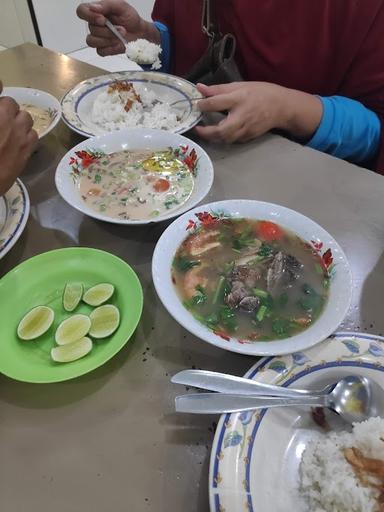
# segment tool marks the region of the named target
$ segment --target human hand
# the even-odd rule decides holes
[[[100,2],[80,4],[77,9],[77,15],[82,19],[88,22],[90,33],[87,37],[86,41],[89,46],[96,49],[99,55],[104,56],[117,54],[126,52],[124,46],[116,37],[105,25],[107,18],[113,23],[121,34],[127,41],[131,41],[141,37],[145,29],[146,22],[140,17],[137,11],[133,7],[123,0],[101,0]]]
[[[198,107],[203,112],[217,112],[228,111],[228,115],[215,126],[196,126],[196,132],[203,138],[227,143],[238,142],[245,142],[262,135],[273,129],[279,129],[284,130],[296,137],[302,138],[311,137],[319,125],[322,115],[322,105],[320,100],[315,96],[303,92],[290,89],[274,84],[263,82],[236,82],[232,83],[214,86],[197,85],[198,89],[206,98],[198,102]]]
[[[38,136],[35,130],[32,129],[33,123],[32,117],[25,111],[21,111],[18,104],[11,97],[0,97],[0,196],[7,192],[24,168],[27,161],[36,147]],[[0,81],[0,94],[2,90],[2,85]]]

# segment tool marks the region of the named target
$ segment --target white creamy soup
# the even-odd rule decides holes
[[[188,200],[192,193],[194,186],[194,178],[191,166],[186,163],[183,158],[179,158],[178,152],[171,149],[161,151],[121,151],[90,160],[81,173],[78,185],[81,196],[84,202],[95,211],[111,218],[130,220],[141,220],[154,218],[174,210],[178,208]]]

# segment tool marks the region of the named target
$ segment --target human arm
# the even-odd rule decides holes
[[[123,0],[101,0],[100,2],[92,3],[83,3],[78,6],[77,11],[77,15],[82,19],[88,22],[90,33],[87,37],[87,44],[91,47],[97,49],[98,54],[102,56],[113,55],[126,52],[121,42],[115,37],[105,25],[108,18],[117,28],[123,37],[128,41],[132,41],[140,38],[145,39],[157,44],[161,43],[160,31],[155,24],[144,20],[132,6]]]
[[[235,82],[235,83],[212,86],[198,85],[198,89],[206,98],[197,103],[202,112],[215,112],[228,111],[228,115],[215,126],[196,127],[198,134],[203,138],[220,140],[229,143],[237,141],[246,141],[259,136],[273,129],[284,130],[292,136],[299,139],[310,139],[320,124],[322,113],[322,103],[316,96],[277,85],[263,82]]]
[[[380,138],[380,123],[376,114],[357,101],[348,98],[337,96],[322,98],[309,94],[271,84],[256,82],[245,82],[241,84],[230,84],[226,86],[213,87],[199,86],[200,91],[207,96],[214,92],[214,96],[200,102],[199,105],[203,111],[218,110],[229,110],[229,115],[215,127],[198,127],[197,131],[202,137],[222,139],[226,142],[243,141],[256,137],[272,129],[281,129],[292,137],[303,142],[307,142],[308,146],[357,163],[366,162],[374,157],[378,150]]]
[[[12,98],[6,97],[0,97],[0,196],[6,193],[23,170],[28,160],[35,148],[38,140],[38,136],[35,130],[32,129],[33,121],[30,115],[25,111],[21,111],[18,104]],[[2,90],[2,85],[0,82],[0,93]]]

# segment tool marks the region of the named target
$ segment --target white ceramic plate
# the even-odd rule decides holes
[[[212,163],[206,152],[194,142],[178,134],[160,130],[142,129],[127,129],[91,138],[79,144],[70,150],[62,159],[57,167],[55,180],[58,191],[65,201],[78,210],[89,216],[103,221],[128,225],[137,225],[158,222],[173,218],[187,211],[203,200],[212,186],[214,173]],[[76,153],[80,151],[101,151],[108,154],[116,151],[149,149],[158,150],[163,150],[169,147],[176,148],[181,146],[186,147],[188,152],[195,150],[198,158],[197,162],[194,189],[189,199],[178,208],[167,213],[151,219],[137,220],[129,220],[112,218],[97,212],[90,208],[81,198],[77,184],[77,178],[74,172],[74,160],[81,163]]]
[[[300,408],[282,408],[224,415],[220,419],[216,432],[211,455],[209,482],[210,506],[211,512],[229,511],[234,512],[309,512],[309,507],[299,493],[299,468],[302,454],[308,442],[323,433],[313,420],[308,409]],[[266,358],[259,361],[245,376],[259,382],[300,388],[309,387],[316,389],[333,382],[347,375],[358,374],[371,377],[384,387],[384,338],[364,334],[340,333],[330,338],[320,345],[309,350],[282,357]],[[345,424],[337,423],[337,428],[345,428]]]
[[[0,196],[0,259],[12,248],[23,232],[29,216],[30,204],[28,194],[24,186],[20,180],[17,180],[8,192],[4,196]]]
[[[9,96],[19,103],[28,104],[42,108],[48,111],[50,118],[50,125],[39,135],[39,139],[41,139],[53,130],[58,123],[61,117],[61,109],[60,102],[55,97],[48,93],[37,89],[17,87],[5,87],[3,90],[2,96]]]
[[[264,355],[287,354],[310,347],[323,340],[336,330],[343,319],[349,307],[352,293],[352,282],[350,269],[343,251],[334,239],[322,228],[312,220],[297,212],[281,206],[258,201],[244,200],[229,200],[209,204],[198,207],[179,218],[166,229],[159,240],[155,249],[152,264],[152,273],[156,291],[167,310],[179,323],[197,337],[221,348],[240,353],[252,355]],[[295,233],[314,247],[321,257],[331,252],[333,263],[327,270],[332,276],[328,300],[320,317],[306,330],[289,338],[275,341],[261,341],[247,342],[233,338],[222,337],[214,333],[196,319],[183,305],[172,282],[171,269],[173,259],[178,248],[188,233],[202,225],[206,214],[221,217],[248,218],[273,221]],[[327,267],[329,262],[324,258],[324,263]]]
[[[181,78],[163,73],[146,71],[124,71],[113,73],[85,80],[67,92],[61,101],[64,122],[74,131],[86,137],[108,133],[90,119],[93,104],[97,96],[113,82],[117,80],[125,80],[144,87],[155,92],[157,97],[165,102],[171,103],[178,100],[185,99],[185,108],[180,109],[182,116],[178,125],[170,131],[174,133],[183,133],[194,127],[201,120],[201,114],[190,99],[198,97],[202,97],[195,85]]]

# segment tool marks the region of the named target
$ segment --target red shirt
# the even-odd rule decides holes
[[[222,33],[233,33],[237,40],[237,51],[236,60],[245,80],[265,81],[323,96],[339,95],[356,99],[379,115],[383,127],[384,119],[384,0],[215,0],[218,9],[218,20]],[[208,40],[201,30],[202,0],[156,0],[153,12],[153,19],[164,23],[170,30],[174,74],[184,75],[207,49]],[[382,129],[382,142],[375,169],[384,175],[384,129]]]

